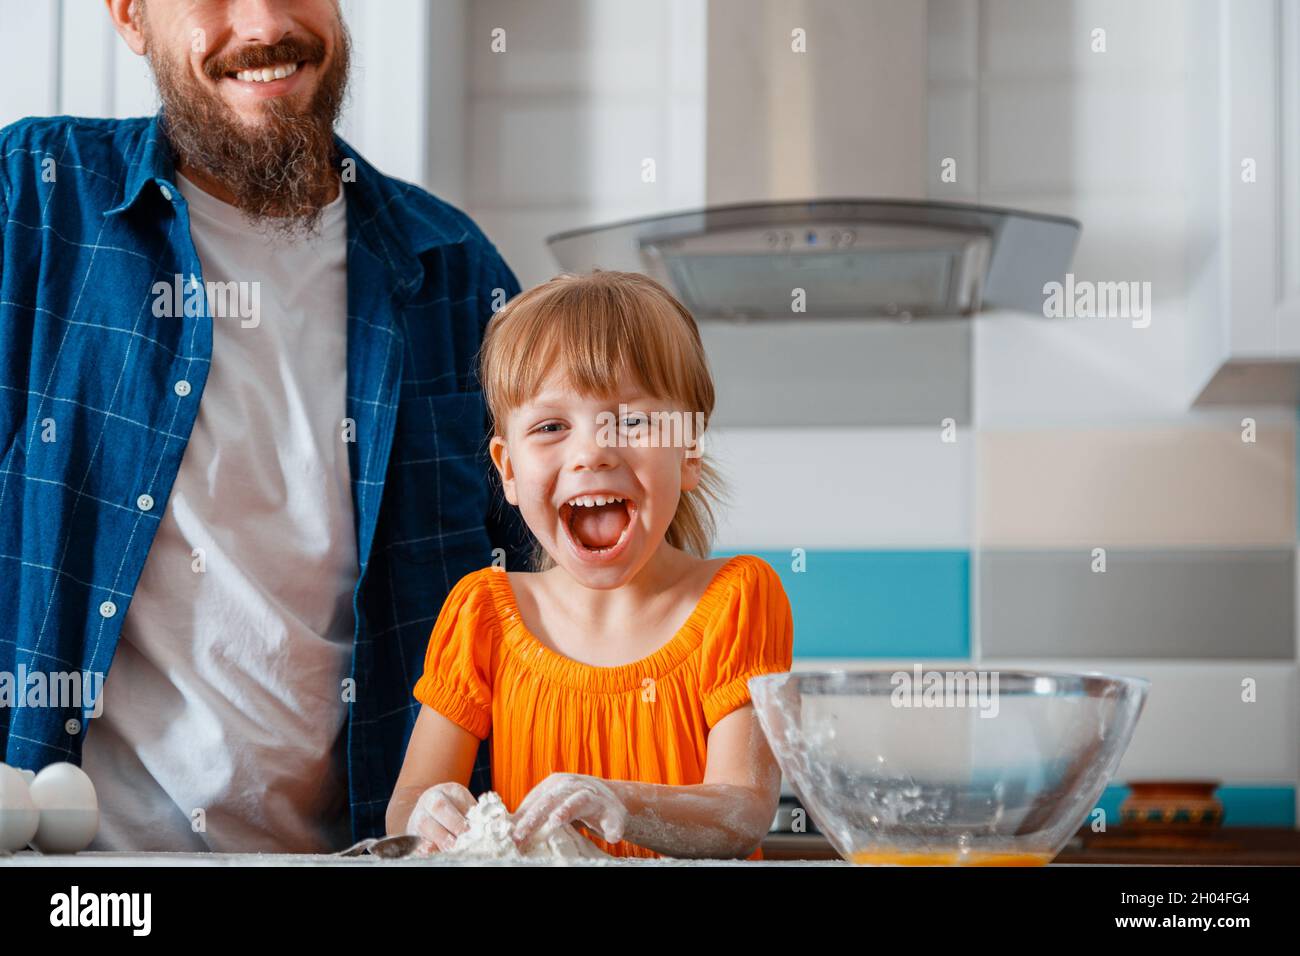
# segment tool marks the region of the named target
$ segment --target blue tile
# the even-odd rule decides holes
[[[807,551],[805,571],[793,572],[790,551],[715,552],[719,556],[750,552],[764,558],[777,570],[791,602],[795,628],[794,656],[805,658],[968,658],[970,654],[970,555],[968,551]]]
[[[1224,785],[1215,792],[1224,809],[1224,826],[1241,826],[1296,827],[1295,788],[1290,786],[1239,786]],[[1118,825],[1120,804],[1128,796],[1129,788],[1122,785],[1112,785],[1107,787],[1097,805],[1104,809],[1108,825]]]

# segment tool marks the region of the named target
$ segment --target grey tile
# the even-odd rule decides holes
[[[950,417],[959,426],[970,422],[971,364],[971,320],[919,319],[906,323],[889,320],[852,320],[792,322],[758,321],[739,325],[717,321],[700,323],[700,331],[715,378],[718,401],[713,422],[721,426],[935,426]]]
[[[1295,550],[1107,551],[1105,573],[1093,573],[1090,549],[1071,551],[977,551],[980,640],[983,657],[1108,657],[1112,658],[1295,659]]]

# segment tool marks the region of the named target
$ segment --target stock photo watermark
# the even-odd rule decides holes
[[[890,682],[893,689],[890,695],[891,706],[899,708],[967,708],[978,709],[980,718],[996,717],[998,713],[999,672],[995,671],[971,670],[925,670],[918,664],[910,671],[896,671],[891,674]]]
[[[663,411],[642,412],[631,410],[625,403],[620,403],[618,413],[602,412],[597,415],[597,443],[603,447],[685,447],[687,457],[701,456],[700,439],[705,430],[706,418],[703,412]],[[630,417],[640,418],[642,422],[636,426],[620,427],[620,423]]]
[[[1131,320],[1133,328],[1146,329],[1151,323],[1151,283],[1134,281],[1098,282],[1076,279],[1072,273],[1067,273],[1064,283],[1053,281],[1043,285],[1044,302],[1043,315],[1047,318],[1117,318]]]
[[[190,276],[188,282],[183,274],[175,274],[171,282],[160,280],[153,285],[153,315],[159,318],[196,317],[202,314],[206,303],[213,318],[239,318],[243,328],[256,328],[260,323],[260,281],[199,282],[196,276]]]
[[[64,710],[80,710],[86,717],[95,718],[102,715],[102,693],[104,678],[103,672],[81,671],[30,671],[20,663],[16,672],[0,671],[0,709],[14,709],[28,707]]]

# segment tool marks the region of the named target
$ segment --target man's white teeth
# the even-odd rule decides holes
[[[591,507],[625,501],[619,497],[609,497],[597,495],[598,496],[587,496],[570,499],[567,503],[571,506]]]
[[[293,63],[269,68],[239,71],[236,75],[237,79],[247,82],[259,82],[263,83],[287,77],[296,72],[298,68],[298,63]]]

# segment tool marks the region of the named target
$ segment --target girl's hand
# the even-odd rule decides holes
[[[524,845],[533,834],[544,828],[548,830],[574,822],[582,822],[606,842],[615,843],[622,839],[629,811],[606,782],[593,776],[568,773],[552,773],[529,792],[516,810],[513,836],[517,845]]]
[[[429,788],[420,795],[407,821],[405,833],[421,836],[424,840],[416,854],[449,850],[455,842],[459,834],[469,828],[465,816],[477,802],[468,789],[458,782],[444,782]]]

